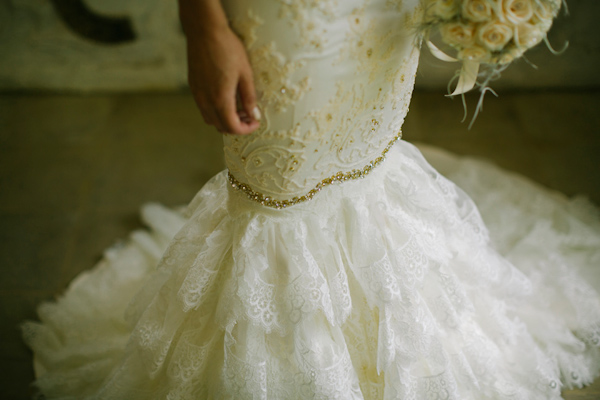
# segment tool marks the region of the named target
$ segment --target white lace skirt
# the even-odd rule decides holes
[[[472,197],[480,210],[463,191],[433,169],[412,145],[401,141],[392,148],[385,162],[364,179],[326,187],[313,200],[282,210],[267,209],[229,186],[225,171],[211,180],[184,211],[172,211],[157,205],[146,205],[142,213],[151,231],[135,232],[124,245],[109,249],[100,265],[78,277],[59,301],[40,306],[40,322],[24,325],[25,338],[35,353],[38,376],[37,386],[48,398],[129,400],[144,399],[558,399],[562,387],[582,386],[599,375],[600,301],[600,226],[597,210],[581,199],[572,201],[484,163],[461,159],[428,149],[425,154]]]

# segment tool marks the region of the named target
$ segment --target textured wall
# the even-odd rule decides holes
[[[99,15],[129,16],[138,37],[134,42],[115,45],[99,44],[83,37],[67,27],[48,0],[4,0],[0,5],[0,89],[32,89],[88,91],[106,90],[125,91],[181,88],[186,82],[184,43],[177,17],[176,0],[85,0],[86,4]],[[551,31],[550,40],[558,49],[567,39],[571,44],[562,56],[553,56],[543,44],[529,52],[528,58],[540,68],[536,70],[522,60],[506,70],[501,80],[493,84],[494,88],[574,87],[581,88],[600,87],[600,74],[596,74],[600,61],[600,25],[597,21],[600,17],[600,0],[571,0],[569,6],[571,13],[569,17],[561,16]],[[443,90],[456,67],[434,59],[424,50],[417,86],[428,89]]]
[[[186,81],[184,41],[178,20],[175,0],[85,0],[86,4],[99,15],[129,16],[138,38],[134,42],[116,45],[99,44],[74,33],[58,16],[51,2],[47,0],[5,0],[0,2],[0,88],[25,88],[87,91],[100,90],[113,90],[122,91],[152,89],[171,89],[181,87]]]

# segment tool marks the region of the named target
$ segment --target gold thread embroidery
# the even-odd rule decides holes
[[[310,200],[325,187],[334,183],[338,183],[349,180],[362,178],[368,175],[376,167],[384,161],[386,155],[394,144],[402,138],[402,132],[399,132],[388,144],[384,149],[379,157],[370,162],[361,169],[354,169],[348,172],[338,172],[330,177],[325,179],[320,182],[312,189],[304,195],[299,197],[295,197],[289,200],[278,200],[254,191],[251,186],[240,182],[228,171],[228,179],[230,184],[233,189],[242,191],[249,199],[259,203],[267,207],[279,209],[305,202]]]

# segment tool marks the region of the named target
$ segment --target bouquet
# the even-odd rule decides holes
[[[548,43],[546,35],[559,11],[563,0],[424,0],[424,10],[422,26],[427,44],[434,56],[445,61],[462,62],[462,67],[458,75],[458,83],[451,95],[463,94],[470,90],[477,84],[482,87],[482,96],[490,88],[486,85],[515,59],[521,57],[525,51],[544,41],[553,52]],[[453,57],[445,53],[433,44],[429,36],[438,32],[442,41],[457,54]],[[484,73],[479,72],[481,63],[488,67]],[[483,76],[483,82],[478,82],[478,76]],[[481,97],[478,111],[481,105]]]

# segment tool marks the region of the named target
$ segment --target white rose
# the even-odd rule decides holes
[[[504,52],[495,59],[494,62],[500,64],[507,64],[511,62],[515,59],[521,57],[525,50],[523,49],[517,48],[515,47],[507,51]]]
[[[499,21],[493,21],[479,27],[478,32],[478,40],[491,51],[497,51],[502,50],[505,45],[512,39],[513,33],[511,27]]]
[[[546,0],[543,2],[551,6],[557,13],[562,4],[563,0]]]
[[[531,0],[503,0],[503,9],[504,15],[508,21],[517,24],[527,22],[533,17],[534,13],[534,6]]]
[[[517,26],[514,31],[514,41],[517,46],[527,49],[532,47],[540,43],[543,39],[545,35],[545,31],[543,31],[539,25],[535,25],[530,23],[526,23]]]
[[[437,0],[433,6],[432,12],[433,10],[434,15],[444,20],[449,20],[455,18],[459,13],[459,0]]]
[[[534,16],[533,21],[536,25],[540,25],[540,28],[545,31],[549,30],[552,24],[553,18],[557,15],[559,8],[560,4],[558,5],[548,2],[541,2],[536,5],[534,12]]]
[[[481,22],[488,21],[492,16],[492,7],[489,1],[483,0],[464,0],[462,6],[462,17],[470,21],[477,22]]]
[[[549,1],[541,1],[536,3],[534,10],[534,14],[539,18],[546,19],[551,19],[555,17],[559,11],[560,5]]]
[[[469,47],[465,48],[458,53],[458,58],[462,60],[467,60],[483,62],[487,62],[490,58],[490,54],[488,50],[481,46],[475,44]]]
[[[441,25],[440,30],[444,42],[454,47],[458,46],[463,47],[467,47],[473,43],[474,39],[474,25],[467,25],[456,22],[453,23],[446,23]]]

